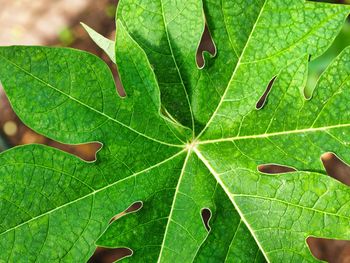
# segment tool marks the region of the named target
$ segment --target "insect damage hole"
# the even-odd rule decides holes
[[[344,240],[340,240],[321,238],[312,237],[308,237],[306,241],[312,255],[319,260],[332,263],[345,262],[349,262],[350,256],[350,241]]]
[[[117,214],[113,217],[111,219],[109,223],[111,223],[125,215],[129,213],[136,212],[140,210],[143,206],[143,202],[142,201],[138,201],[130,205],[127,209],[122,212]]]
[[[103,145],[101,143],[97,142],[75,145],[71,145],[59,143],[55,141],[48,141],[47,144],[48,145],[55,148],[74,155],[85,161],[89,162],[93,162],[96,161],[96,157],[98,152],[102,149]]]
[[[207,23],[205,23],[205,27],[200,41],[199,45],[197,49],[196,58],[197,65],[200,69],[205,67],[205,58],[204,54],[207,53],[208,53],[213,57],[215,56],[217,52],[216,47],[208,27]]]
[[[110,248],[98,247],[95,252],[93,256],[89,259],[88,263],[109,263],[115,262],[121,259],[132,255],[132,250],[128,248]]]
[[[264,165],[259,165],[257,168],[260,172],[268,174],[275,174],[288,173],[296,171],[296,169],[292,167],[276,164],[262,164]]]
[[[350,186],[350,168],[348,164],[347,164],[337,156],[333,153],[329,152],[324,154],[321,157],[322,162],[328,175],[342,183],[348,186]]]
[[[256,105],[256,109],[259,110],[265,105],[267,98],[270,92],[277,77],[278,76],[276,76],[272,78],[266,88],[263,94],[257,102]]]
[[[209,222],[211,218],[212,214],[210,209],[208,208],[203,208],[201,211],[201,215],[203,223],[207,231],[209,232],[211,228],[210,227]]]

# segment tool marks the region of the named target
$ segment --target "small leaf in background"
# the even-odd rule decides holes
[[[116,17],[115,16],[117,5],[113,4],[108,4],[105,9],[105,12],[108,17],[112,18]]]
[[[68,46],[74,42],[75,38],[73,33],[69,28],[65,28],[61,30],[59,34],[59,39],[62,45],[64,46]]]

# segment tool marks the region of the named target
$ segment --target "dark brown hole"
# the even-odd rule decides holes
[[[346,263],[350,262],[350,241],[342,240],[326,239],[322,238],[308,237],[306,240],[311,252],[315,258],[331,263]]]
[[[130,207],[125,210],[126,213],[135,212],[141,209],[143,205],[144,204],[140,201],[133,203]]]
[[[276,76],[272,78],[267,86],[266,90],[265,91],[256,104],[256,109],[260,109],[264,106],[267,99],[268,95],[269,94],[276,79]]]
[[[350,186],[350,167],[336,156],[334,153],[326,153],[321,156],[321,159],[326,170],[328,175],[339,181],[344,184]]]
[[[143,205],[144,204],[140,201],[134,203],[125,210],[122,212],[116,215],[111,219],[109,223],[111,223],[118,219],[126,214],[138,211],[139,210],[142,208]]]
[[[281,165],[273,164],[265,164],[263,165],[259,165],[258,168],[259,171],[264,173],[271,174],[278,174],[292,172],[296,171],[296,169],[291,167]]]
[[[132,251],[130,249],[126,248],[108,248],[98,247],[95,252],[93,256],[89,259],[88,263],[111,263],[121,259],[128,256],[132,255]]]
[[[208,52],[209,53],[213,56],[215,56],[216,52],[216,47],[213,40],[208,27],[206,23],[205,25],[205,28],[199,45],[197,51],[196,59],[197,63],[197,65],[199,68],[203,68],[205,65],[204,52]]]
[[[207,231],[210,231],[210,227],[209,222],[211,217],[211,213],[210,209],[206,208],[205,208],[201,210],[201,214],[204,225]]]

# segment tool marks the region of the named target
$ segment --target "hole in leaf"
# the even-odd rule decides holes
[[[277,77],[278,76],[276,76],[272,78],[267,86],[266,90],[265,91],[256,104],[256,109],[260,109],[264,106],[268,96]]]
[[[207,231],[210,231],[210,227],[209,222],[212,214],[210,210],[211,209],[205,208],[201,210],[201,215],[203,222],[204,225]]]
[[[91,162],[96,160],[96,155],[98,151],[100,151],[103,146],[102,144],[97,142],[75,145],[62,144],[55,141],[47,141],[47,145],[59,149],[63,151],[74,155],[86,161]]]
[[[287,173],[296,171],[296,169],[292,167],[275,164],[263,164],[265,165],[260,165],[258,166],[258,170],[263,173],[270,174],[276,174]]]
[[[130,256],[132,255],[132,251],[128,248],[110,248],[98,247],[93,255],[89,260],[88,263],[111,263],[121,259],[125,257]]]
[[[196,61],[197,61],[197,65],[199,68],[203,68],[205,65],[204,53],[207,52],[212,56],[215,56],[216,52],[216,48],[215,44],[211,35],[208,27],[206,23],[205,25],[205,28],[200,42],[197,50]]]
[[[344,184],[350,186],[350,169],[349,165],[348,165],[333,153],[326,153],[321,156],[321,159],[326,170],[328,175],[339,181]]]
[[[130,213],[138,211],[142,208],[143,204],[143,202],[142,201],[138,201],[136,202],[131,205],[125,210],[122,212],[118,214],[113,217],[112,218],[109,223],[113,223],[112,222],[129,213]]]
[[[141,209],[143,205],[143,202],[139,201],[134,203],[131,206],[124,211],[127,213],[135,212]]]
[[[350,241],[342,240],[328,239],[322,238],[308,237],[306,241],[313,256],[318,259],[331,263],[350,262]]]

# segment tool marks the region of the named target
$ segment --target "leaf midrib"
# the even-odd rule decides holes
[[[311,133],[316,132],[326,132],[329,130],[341,128],[345,128],[350,127],[350,123],[346,123],[348,124],[342,124],[326,126],[314,128],[309,128],[292,130],[279,132],[270,133],[266,133],[254,135],[238,136],[231,137],[225,138],[208,140],[200,141],[199,140],[197,144],[210,144],[224,142],[229,142],[241,140],[258,139],[262,139],[272,137],[295,134]]]
[[[330,212],[328,212],[313,208],[314,207],[309,207],[296,204],[292,203],[276,198],[269,197],[257,195],[249,194],[233,194],[234,197],[242,197],[259,199],[266,200],[274,202],[278,202],[283,204],[292,206],[297,207],[301,209],[309,210],[316,213],[319,213],[336,217],[344,219],[350,221],[350,217]]]
[[[177,199],[177,195],[179,192],[179,190],[183,176],[185,173],[186,166],[192,151],[188,150],[184,163],[182,167],[181,171],[177,184],[174,195],[168,219],[166,226],[164,235],[161,246],[161,250],[160,250],[158,258],[157,263],[160,263],[162,258],[163,253],[163,249],[164,249],[168,231],[169,226],[172,221],[172,217],[175,205]]]
[[[193,139],[195,136],[195,124],[193,112],[188,93],[183,79],[174,54],[172,44],[170,40],[170,39],[167,26],[168,26],[168,23],[166,21],[163,3],[163,0],[160,0],[161,8],[161,13],[163,21],[164,27],[164,28],[169,46],[170,52],[171,52],[171,56],[173,59],[178,75],[181,81],[181,86],[182,86],[186,97],[186,101],[188,105],[190,112],[192,128],[192,133]],[[204,27],[203,30],[204,32]]]

